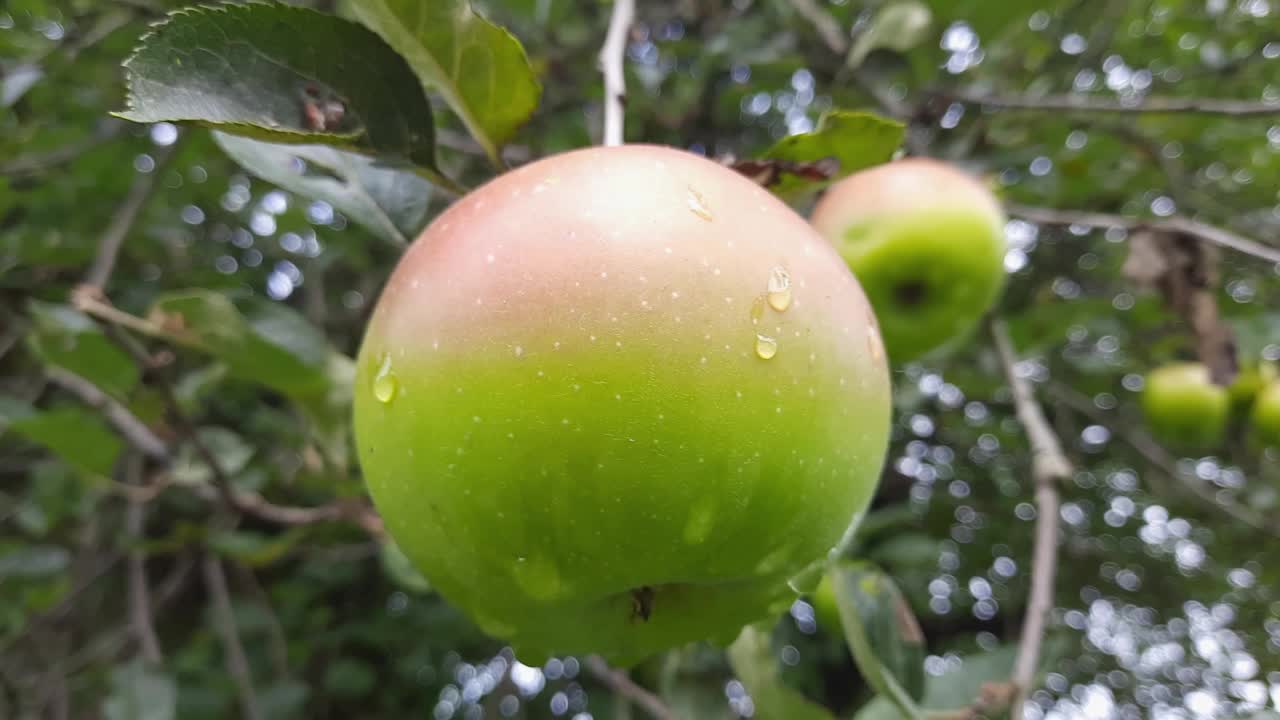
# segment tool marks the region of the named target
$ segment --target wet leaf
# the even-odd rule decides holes
[[[127,60],[128,109],[118,115],[134,122],[189,121],[272,142],[321,143],[435,169],[434,129],[429,101],[408,64],[374,33],[356,23],[303,8],[276,3],[253,3],[195,7],[176,11],[144,37],[138,50]]]

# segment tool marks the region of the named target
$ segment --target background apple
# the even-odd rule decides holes
[[[889,375],[875,318],[857,282],[831,246],[785,205],[740,175],[694,154],[649,145],[580,150],[536,162],[498,178],[454,204],[428,227],[395,269],[372,317],[358,362],[355,422],[361,460],[371,494],[393,537],[436,587],[488,630],[529,653],[599,652],[622,664],[694,639],[731,640],[741,627],[790,598],[786,580],[828,552],[868,503],[888,444]]]
[[[1155,369],[1147,375],[1142,396],[1142,405],[1150,431],[1157,439],[1185,450],[1210,450],[1222,444],[1230,410],[1229,390],[1212,382],[1207,367],[1202,364],[1185,362],[1169,364]]]
[[[1256,399],[1263,390],[1277,379],[1277,369],[1273,363],[1264,361],[1257,363],[1247,364],[1241,368],[1233,382],[1228,386],[1228,390],[1232,411],[1237,417],[1243,417],[1248,415],[1255,403]]]
[[[1250,416],[1250,424],[1253,437],[1264,447],[1271,447],[1280,448],[1280,381],[1274,380],[1261,390],[1254,402]]]
[[[999,295],[1004,282],[1005,218],[997,200],[978,180],[947,164],[929,159],[911,158],[859,171],[831,187],[814,208],[810,221],[839,251],[859,279],[880,320],[887,351],[894,362],[908,362],[970,331]]]

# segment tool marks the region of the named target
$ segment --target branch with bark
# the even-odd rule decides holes
[[[1118,228],[1131,231],[1144,229],[1190,236],[1199,241],[1245,254],[1273,263],[1280,263],[1280,249],[1242,236],[1215,226],[1180,216],[1173,216],[1165,218],[1142,218],[1095,212],[1055,209],[1014,204],[1005,204],[1009,214],[1035,223],[1064,226],[1075,225],[1096,228]]]
[[[597,655],[590,655],[584,661],[584,666],[595,679],[608,687],[611,691],[643,709],[648,715],[656,720],[678,720],[678,716],[658,696],[637,684],[624,672],[610,667],[604,659]]]
[[[1185,113],[1219,115],[1238,117],[1280,117],[1280,102],[1208,98],[1159,97],[1126,98],[1094,96],[1081,94],[1030,96],[988,93],[970,90],[950,90],[934,94],[941,100],[1001,109],[1054,112],[1121,113]]]
[[[245,720],[259,720],[263,717],[253,684],[251,670],[236,625],[225,575],[221,560],[209,553],[201,563],[206,589],[209,594],[213,622],[223,648],[226,669],[236,685],[241,711],[241,717]]]
[[[99,240],[97,254],[84,280],[85,285],[103,290],[113,272],[116,260],[124,242],[140,215],[155,186],[156,181],[175,152],[176,144],[159,151],[152,172],[138,174]]]
[[[1053,607],[1054,579],[1057,563],[1060,496],[1058,485],[1070,479],[1073,469],[1062,448],[1061,443],[1045,416],[1029,381],[1017,370],[1018,360],[1005,323],[1001,319],[991,322],[991,331],[997,352],[1013,397],[1016,416],[1026,435],[1030,446],[1037,513],[1033,551],[1031,587],[1022,627],[1017,658],[1011,679],[1016,689],[1012,709],[1013,717],[1021,718],[1023,705],[1033,683],[1047,626],[1048,616]]]
[[[162,378],[157,384],[168,410],[184,439],[191,444],[212,475],[217,492],[230,507],[242,513],[281,525],[301,525],[343,520],[352,521],[376,539],[381,539],[384,533],[381,520],[371,508],[359,501],[341,501],[318,507],[293,507],[274,504],[257,493],[236,488],[216,457],[200,438],[178,404],[172,387]],[[176,459],[172,447],[127,408],[89,381],[71,372],[58,368],[51,368],[47,376],[55,384],[74,395],[87,405],[100,411],[109,424],[135,449],[150,459],[167,467]],[[168,484],[166,480],[150,485],[124,484],[119,489],[132,502],[146,502],[156,497]],[[121,347],[131,354],[144,370],[150,366],[150,357],[140,353],[134,343],[120,342]]]

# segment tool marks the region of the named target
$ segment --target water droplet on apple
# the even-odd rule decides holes
[[[710,222],[714,218],[703,197],[699,192],[690,187],[688,190],[688,206],[691,212],[703,220]]]
[[[768,305],[778,312],[784,312],[790,307],[792,300],[791,279],[787,270],[781,266],[776,266],[771,271],[768,282]]]
[[[391,355],[385,353],[374,378],[372,387],[375,398],[382,403],[390,403],[396,396],[399,390],[399,381],[391,367]]]
[[[756,337],[755,351],[758,357],[765,360],[769,360],[777,354],[778,346],[777,342],[774,338],[758,333]]]

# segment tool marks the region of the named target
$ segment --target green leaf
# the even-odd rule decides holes
[[[282,559],[306,537],[309,529],[305,526],[291,528],[281,533],[269,534],[246,530],[230,530],[214,533],[207,538],[208,546],[218,553],[235,559],[252,567],[264,567],[275,563]]]
[[[849,648],[861,674],[876,692],[889,700],[900,714],[909,718],[919,718],[921,713],[914,703],[924,694],[924,637],[907,603],[889,577],[867,562],[836,561],[829,570],[841,622]]]
[[[886,162],[892,158],[904,139],[905,125],[872,113],[835,110],[823,114],[813,132],[789,136],[780,140],[763,155],[767,159],[804,163],[809,163],[834,157],[840,165],[837,175],[825,181],[814,181],[786,175],[771,189],[784,197],[801,192],[812,191],[859,170]]]
[[[92,320],[82,313],[68,306],[52,304],[33,300],[27,306],[34,323],[28,341],[31,350],[46,363],[64,368],[84,378],[118,399],[123,399],[137,384],[140,374],[137,366],[129,356],[113,344]]]
[[[233,478],[245,469],[253,455],[255,449],[232,431],[218,427],[204,427],[196,429],[195,433],[200,442],[216,459],[221,470],[229,476]],[[184,445],[174,463],[172,471],[175,481],[181,484],[192,485],[204,484],[213,481],[212,471],[202,456],[190,443]]]
[[[338,658],[327,667],[324,678],[324,687],[330,693],[339,697],[356,698],[369,693],[378,683],[379,673],[370,663],[356,658]]]
[[[872,654],[912,699],[917,701],[923,696],[925,679],[923,663],[925,653],[923,633],[906,600],[890,576],[867,562],[840,562],[831,572],[842,625],[848,613],[855,612]],[[936,550],[931,558],[936,565]]]
[[[932,21],[932,12],[928,6],[918,0],[905,0],[881,7],[867,27],[855,40],[846,59],[847,64],[851,69],[859,67],[867,56],[876,49],[886,49],[903,52],[913,49],[928,37]]]
[[[64,407],[38,411],[19,400],[0,397],[0,421],[7,423],[8,428],[49,449],[77,468],[99,476],[110,476],[124,444],[96,414],[78,407]]]
[[[111,693],[103,705],[103,712],[106,720],[172,720],[176,717],[177,699],[177,688],[174,679],[169,675],[147,666],[139,659],[118,667],[111,673]]]
[[[142,39],[141,45],[126,62],[129,108],[118,116],[137,122],[190,121],[274,142],[327,144],[435,170],[434,129],[429,101],[413,72],[399,55],[367,28],[340,18],[276,2],[194,7],[174,12]]]
[[[70,553],[60,546],[48,545],[25,545],[0,555],[0,580],[15,578],[38,578],[59,574],[70,565]]]
[[[409,172],[381,166],[367,157],[319,145],[290,145],[265,142],[215,131],[214,138],[219,146],[239,164],[260,178],[304,196],[326,202],[377,236],[400,246],[406,245],[423,227],[432,187],[427,181]]]
[[[767,629],[758,625],[752,625],[744,628],[728,650],[728,657],[733,670],[748,692],[754,704],[756,718],[786,718],[790,720],[834,720],[834,715],[823,707],[807,699],[796,690],[784,684],[780,676],[777,655],[772,649],[771,634]]]
[[[392,540],[388,539],[381,545],[381,559],[384,572],[389,578],[403,589],[418,594],[425,594],[431,592],[431,586],[429,582],[417,569],[399,547]]]
[[[162,295],[151,307],[147,317],[167,330],[175,341],[208,353],[224,362],[233,376],[263,384],[287,395],[307,396],[325,393],[330,378],[327,370],[331,351],[323,334],[298,313],[280,303],[248,296],[234,298],[210,290],[194,289]]]
[[[523,47],[509,32],[478,14],[466,0],[356,0],[347,4],[352,14],[382,37],[406,59],[424,85],[439,93],[458,115],[495,165],[501,165],[498,149],[530,115],[537,105],[541,90]]]

